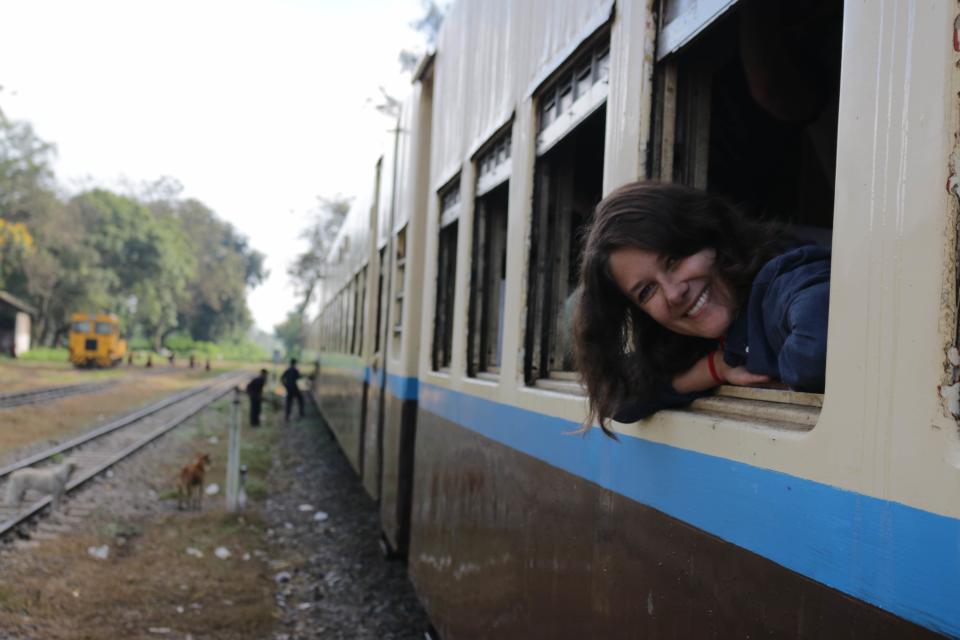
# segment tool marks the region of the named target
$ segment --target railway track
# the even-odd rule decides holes
[[[9,408],[31,404],[41,404],[69,396],[96,392],[104,390],[130,378],[127,377],[119,377],[103,381],[45,387],[41,388],[0,394],[0,409]],[[132,375],[139,376],[162,375],[176,371],[176,369],[168,367],[158,367],[156,368],[136,370]]]
[[[29,404],[38,404],[73,395],[89,393],[103,390],[117,384],[119,379],[112,380],[48,387],[32,390],[0,394],[0,409],[14,407]]]
[[[0,468],[0,495],[4,494],[7,478],[16,470],[28,467],[41,467],[60,457],[68,458],[77,465],[66,487],[67,495],[112,466],[177,426],[232,390],[247,375],[243,372],[228,372],[213,379],[208,384],[182,392],[121,417],[78,437]],[[18,510],[3,504],[0,508],[0,536],[10,533],[20,525],[43,511],[51,502],[51,496],[29,491]]]

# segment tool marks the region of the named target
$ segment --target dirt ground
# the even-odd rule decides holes
[[[412,591],[403,563],[385,561],[379,556],[376,508],[362,489],[332,437],[311,409],[306,419],[287,424],[268,406],[263,428],[242,427],[242,462],[248,466],[245,487],[248,500],[241,516],[225,512],[223,491],[205,496],[201,510],[179,511],[173,485],[179,467],[200,451],[210,452],[215,462],[205,481],[223,488],[231,404],[224,400],[140,452],[67,502],[63,515],[33,530],[31,539],[4,545],[0,555],[0,638],[63,640],[137,638],[306,640],[316,638],[422,638],[428,622]]]

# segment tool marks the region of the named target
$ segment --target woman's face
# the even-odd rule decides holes
[[[718,276],[715,269],[716,252],[712,249],[705,249],[684,258],[673,258],[657,252],[631,247],[623,247],[612,252],[609,259],[609,268],[615,282],[623,293],[662,326],[678,334],[708,338],[717,338],[725,334],[736,313],[729,287]]]

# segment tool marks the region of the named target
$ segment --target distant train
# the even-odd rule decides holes
[[[112,314],[89,314],[77,313],[72,316],[68,337],[69,360],[77,367],[108,367],[118,365],[127,353],[127,341],[121,338],[118,318]]]
[[[309,338],[323,365],[314,390],[319,407],[370,495],[379,501],[384,548],[407,559],[411,578],[440,638],[486,638],[960,637],[960,371],[958,307],[958,218],[960,190],[960,39],[956,3],[730,0],[464,0],[452,6],[437,40],[437,53],[421,62],[393,139],[386,140],[370,194],[357,199],[327,258],[327,277]],[[571,436],[587,415],[585,397],[571,360],[570,307],[578,275],[579,241],[597,202],[615,187],[639,178],[678,182],[726,195],[752,215],[772,216],[834,249],[825,395],[728,386],[684,409],[664,411],[635,424],[615,424],[619,443],[598,432]]]

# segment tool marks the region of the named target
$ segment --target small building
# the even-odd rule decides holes
[[[37,315],[37,309],[4,291],[0,291],[0,354],[15,356],[28,351],[30,347],[31,323],[31,317]]]

